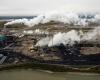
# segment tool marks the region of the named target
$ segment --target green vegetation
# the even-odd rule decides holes
[[[0,71],[6,70],[17,69],[30,69],[28,68],[35,69],[48,70],[55,72],[81,72],[94,73],[100,73],[100,66],[94,66],[96,67],[89,68],[89,65],[88,68],[81,68],[77,67],[79,68],[75,68],[73,67],[72,69],[71,65],[67,66],[66,64],[66,66],[62,65],[48,64],[32,63],[25,63],[23,64],[13,64],[2,66],[0,67]],[[77,66],[79,66],[78,64]],[[83,64],[83,66],[84,66],[84,65]],[[86,67],[86,66],[85,65],[85,67]]]
[[[32,63],[27,63],[23,64],[18,64],[10,65],[2,66],[0,69],[0,71],[5,70],[18,69],[26,69],[31,68],[32,69],[36,69],[49,70],[56,72],[64,72],[65,70],[65,68],[61,66],[52,65],[48,64],[44,64]]]
[[[5,21],[0,21],[0,28],[3,28],[5,23],[7,22]]]
[[[21,24],[19,24],[7,25],[6,28],[12,30],[13,29],[17,30],[22,29],[26,27],[22,22]],[[8,21],[0,21],[0,27],[1,29],[4,28],[4,24]]]

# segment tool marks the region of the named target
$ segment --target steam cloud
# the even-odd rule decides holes
[[[61,43],[65,45],[67,44],[72,45],[76,42],[80,43],[80,41],[94,41],[100,37],[97,36],[100,36],[100,27],[97,27],[93,29],[93,30],[86,33],[84,33],[81,31],[72,30],[66,33],[62,33],[60,32],[54,35],[53,38],[49,38],[48,40],[48,38],[44,38],[37,42],[36,46],[48,46],[48,47],[60,45]],[[44,43],[45,40],[46,43]]]
[[[43,23],[47,23],[51,21],[59,22],[63,22],[63,23],[71,25],[71,24],[75,26],[75,25],[79,25],[81,28],[81,26],[84,27],[89,26],[91,24],[96,24],[100,25],[100,14],[94,14],[88,13],[90,14],[84,13],[85,14],[81,13],[80,14],[76,13],[51,13],[47,14],[49,13],[45,14],[39,15],[38,16],[32,19],[18,19],[7,23],[4,25],[10,25],[18,23],[23,23],[23,24],[28,26],[31,27],[39,24],[40,23],[45,24]],[[61,44],[61,43],[65,45],[68,44],[72,45],[76,42],[75,41],[79,42],[82,41],[93,41],[97,39],[98,37],[99,35],[100,37],[100,27],[97,27],[93,29],[93,30],[86,33],[84,33],[81,31],[72,30],[66,33],[62,33],[60,32],[56,34],[55,33],[52,39],[52,37],[48,37],[44,38],[37,42],[36,46],[53,46]],[[37,33],[41,33],[42,32],[38,30],[34,31]]]
[[[32,19],[18,19],[7,23],[4,25],[10,25],[18,23],[23,23],[23,24],[28,26],[31,27],[39,24],[40,23],[45,24],[43,23],[47,23],[51,21],[59,22],[63,22],[63,23],[67,24],[71,25],[69,24],[84,26],[88,26],[90,24],[94,24],[92,23],[99,24],[100,24],[100,14],[89,14],[85,13],[87,14],[80,13],[82,14],[74,13],[48,13],[46,14],[38,15],[38,16]]]
[[[47,38],[44,38],[37,42],[36,46],[50,46],[48,47],[54,46],[62,44],[61,43],[65,45],[68,44],[73,45],[75,41],[80,42],[80,35],[78,35],[78,32],[74,30],[72,30],[66,33],[62,33],[60,32],[54,35],[52,39],[50,36],[49,40],[47,36]],[[45,41],[47,43],[44,43],[44,39]]]
[[[83,35],[82,40],[91,41],[99,40],[100,34],[100,27],[95,27],[94,29],[88,32]]]
[[[80,42],[80,35],[78,35],[78,32],[74,30],[72,30],[66,33],[60,33],[60,32],[54,35],[54,36],[50,41],[48,45],[50,47],[51,46],[60,45],[61,43],[65,45],[68,44],[72,45],[72,43],[73,45],[75,41]]]

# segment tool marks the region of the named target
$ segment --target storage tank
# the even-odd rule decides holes
[[[0,41],[5,41],[7,39],[5,35],[0,34]]]
[[[7,42],[7,37],[4,35],[0,34],[0,47],[4,47],[7,43],[6,40]]]

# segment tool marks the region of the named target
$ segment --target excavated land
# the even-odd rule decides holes
[[[19,31],[18,27],[19,29],[22,25],[23,24],[19,25],[16,24],[16,25],[10,27],[9,25],[8,29],[11,34],[8,35],[12,36],[16,36],[12,34],[16,34],[17,36],[17,37],[14,42],[11,43],[11,45],[8,45],[4,47],[4,48],[0,50],[2,51],[11,52],[21,54],[29,57],[33,59],[35,59],[41,62],[42,63],[48,63],[65,64],[100,64],[100,44],[99,39],[93,42],[92,41],[90,42],[83,42],[77,43],[72,46],[66,45],[60,44],[62,45],[50,47],[46,46],[42,47],[36,46],[36,43],[41,39],[47,37],[47,36],[52,37],[53,35],[54,34],[58,32],[67,32],[73,29],[76,30],[83,30],[81,31],[86,32],[92,30],[94,27],[93,26],[84,28],[85,27],[74,26],[74,28],[71,24],[70,27],[67,25],[60,23],[59,24],[57,23],[52,22],[48,24],[40,24],[30,28],[25,27],[23,30],[23,26]],[[45,32],[41,34],[35,33],[29,34],[25,34],[21,33],[25,30],[26,31],[32,30],[33,31],[35,30],[38,29],[49,32],[49,34],[46,34]],[[15,28],[13,27],[15,26]],[[16,28],[17,26],[17,30]],[[11,28],[12,27],[14,28]],[[6,33],[5,34],[6,36]]]

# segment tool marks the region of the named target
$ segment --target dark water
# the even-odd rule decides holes
[[[47,71],[33,70],[14,70],[10,71],[1,71],[0,74],[0,80],[100,80],[100,75],[99,74],[95,74],[83,73],[75,73],[63,72],[55,73]]]
[[[31,19],[37,16],[0,16],[0,20],[4,20],[17,19],[21,19],[26,18],[27,19]]]

